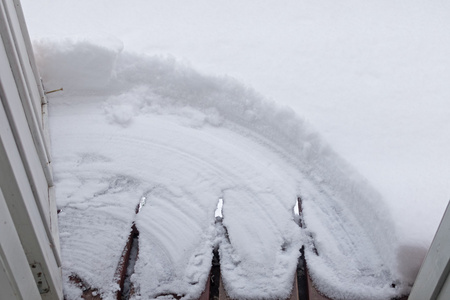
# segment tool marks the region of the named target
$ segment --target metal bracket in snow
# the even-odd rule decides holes
[[[49,292],[50,290],[49,286],[41,266],[40,263],[34,263],[30,265],[31,270],[36,283],[40,294],[44,294]]]
[[[50,90],[52,91],[47,91],[44,93],[45,95],[56,92],[61,91],[63,91],[63,88],[59,88],[61,89]]]

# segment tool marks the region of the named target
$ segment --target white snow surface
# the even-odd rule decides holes
[[[51,86],[65,86],[64,92],[49,96],[53,159],[59,214],[65,293],[67,299],[79,299],[82,290],[68,280],[71,275],[76,275],[103,295],[104,299],[113,299],[116,290],[115,271],[133,221],[140,232],[139,255],[132,280],[137,292],[133,299],[170,298],[175,295],[192,300],[201,294],[208,275],[214,246],[219,245],[223,278],[229,295],[236,299],[281,299],[289,296],[300,247],[305,244],[311,275],[322,292],[335,299],[387,299],[407,291],[410,278],[400,272],[395,255],[399,247],[392,219],[381,198],[363,178],[330,149],[312,129],[289,108],[278,106],[230,78],[205,76],[172,59],[126,53],[114,42],[95,44],[89,41],[60,40],[35,43],[38,65],[45,82]],[[303,199],[304,219],[307,227],[303,230],[296,224],[293,209],[299,195]],[[214,224],[214,213],[219,199],[223,199],[223,228]],[[135,209],[144,196],[147,203],[136,216]]]
[[[63,1],[43,0],[21,0],[32,39],[50,37],[59,39],[69,36],[113,37],[122,41],[126,50],[140,53],[171,55],[205,73],[231,76],[252,87],[265,96],[290,107],[314,126],[339,154],[367,178],[382,196],[395,220],[400,240],[427,251],[450,197],[450,138],[449,106],[450,82],[450,2],[438,0],[369,0],[365,1],[347,0],[334,1],[330,0],[286,0],[281,3],[274,0],[185,0],[181,2],[174,0],[67,0]]]
[[[101,231],[117,228],[111,239],[125,241],[132,221],[138,222],[148,211],[134,217],[134,208],[141,196],[155,188],[144,179],[119,171],[132,167],[117,164],[125,154],[117,152],[110,157],[102,152],[105,147],[99,146],[91,151],[73,149],[90,147],[85,134],[97,128],[101,137],[118,135],[133,136],[133,129],[145,115],[164,116],[164,121],[172,118],[183,127],[196,128],[203,132],[212,128],[230,131],[262,146],[256,152],[271,149],[289,165],[284,171],[295,169],[295,195],[303,195],[307,230],[301,234],[304,244],[313,236],[320,256],[316,257],[310,248],[307,255],[315,282],[330,295],[355,295],[342,282],[354,282],[353,277],[372,269],[358,264],[379,265],[378,256],[386,261],[387,270],[372,276],[356,276],[366,285],[373,277],[381,288],[384,277],[409,283],[413,281],[449,199],[450,157],[450,104],[450,61],[449,2],[420,0],[376,1],[255,1],[158,0],[38,1],[22,0],[26,18],[47,90],[64,87],[65,92],[51,96],[51,121],[59,206],[67,208],[60,214],[64,255],[73,255],[73,260],[65,260],[65,275],[74,272],[109,293],[115,288],[112,284],[114,262],[97,277],[99,267],[85,257],[98,258],[104,253],[111,257],[97,263],[111,262],[119,256],[123,245],[108,243]],[[344,259],[338,260],[332,257],[352,253],[353,247],[366,248],[344,274],[335,275]],[[363,175],[358,175],[321,142],[314,130],[295,114],[302,116],[318,130],[338,153]],[[103,217],[87,219],[67,218],[67,209]],[[190,64],[203,73],[228,75],[239,79],[245,86],[232,79],[203,76],[191,69]],[[80,131],[71,150],[65,136]],[[91,244],[98,244],[99,236],[103,236],[105,241],[93,257]],[[72,296],[81,291],[66,282],[65,291]],[[386,289],[381,293],[367,291],[367,298],[386,297]],[[96,211],[83,212],[90,200],[95,198]],[[210,210],[226,192],[214,193]],[[143,140],[156,140],[144,130],[138,136]],[[233,202],[225,199],[224,211],[233,210]],[[123,54],[123,49],[153,56]],[[72,114],[78,125],[64,122]],[[215,233],[204,229],[205,241]],[[368,250],[372,242],[378,250],[374,254]],[[119,201],[125,197],[133,200],[128,205]],[[295,112],[278,107],[288,104]],[[340,233],[329,229],[343,226]],[[364,255],[375,255],[369,263]],[[345,239],[358,240],[355,246]],[[235,277],[228,275],[230,287]],[[375,188],[367,187],[366,177]],[[267,98],[276,100],[278,105],[268,102]],[[247,87],[253,86],[263,97]],[[73,202],[64,202],[70,194]]]

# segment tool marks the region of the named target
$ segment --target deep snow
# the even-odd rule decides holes
[[[301,116],[311,123],[342,157],[351,163],[380,192],[394,217],[401,239],[425,250],[429,245],[450,197],[450,138],[449,106],[450,86],[450,34],[450,2],[437,0],[355,1],[308,0],[304,1],[238,0],[215,1],[201,0],[163,0],[96,0],[36,1],[22,0],[32,40],[47,37],[59,39],[69,36],[88,36],[115,37],[122,41],[126,50],[141,53],[171,55],[205,73],[231,76],[254,88],[266,97],[290,106]]]
[[[53,161],[58,200],[65,293],[68,299],[77,299],[82,291],[67,279],[75,274],[110,300],[117,287],[113,276],[133,221],[140,232],[139,255],[132,281],[137,292],[136,299],[173,294],[193,299],[200,295],[209,272],[213,245],[219,245],[224,282],[229,294],[236,299],[264,299],[285,298],[289,295],[300,246],[305,243],[311,275],[320,289],[329,296],[338,299],[386,299],[407,291],[410,279],[399,271],[395,255],[400,246],[390,214],[378,194],[349,166],[331,150],[311,128],[288,108],[281,108],[230,78],[206,77],[172,59],[124,54],[116,41],[105,41],[96,45],[87,40],[57,42],[44,41],[35,44],[36,56],[42,76],[49,86],[64,86],[66,91],[50,96],[50,122],[54,156]],[[303,200],[305,228],[302,232],[294,219],[294,206],[299,195]],[[216,205],[223,198],[223,223],[228,233],[214,225]],[[133,211],[144,196],[147,202],[138,215]]]
[[[63,87],[66,91],[51,114],[63,114],[80,109],[84,114],[97,116],[101,113],[86,104],[91,101],[100,103],[107,122],[126,128],[132,125],[143,97],[147,95],[148,83],[136,85],[142,78],[139,73],[149,75],[141,56],[119,55],[122,48],[152,54],[172,54],[183,61],[182,65],[173,58],[152,57],[153,82],[157,87],[167,79],[176,88],[167,92],[164,100],[188,95],[189,100],[202,108],[203,96],[212,90],[240,86],[232,93],[237,99],[256,98],[253,104],[262,110],[241,110],[238,100],[230,112],[220,100],[210,105],[208,111],[178,107],[179,102],[163,109],[185,120],[183,126],[193,123],[224,127],[224,119],[250,132],[244,135],[261,142],[260,135],[285,149],[275,151],[291,161],[292,153],[299,150],[297,140],[286,142],[288,135],[312,138],[311,145],[324,145],[310,127],[288,110],[280,110],[252,91],[229,78],[220,80],[204,77],[184,65],[189,64],[206,73],[230,75],[254,87],[266,97],[288,105],[315,126],[337,152],[354,166],[376,189],[371,188],[345,164],[343,182],[337,182],[335,174],[322,178],[329,170],[330,166],[314,165],[321,175],[315,175],[310,189],[299,189],[298,193],[305,196],[305,217],[319,248],[328,246],[331,255],[345,255],[353,245],[344,240],[358,238],[364,250],[371,243],[386,248],[376,252],[369,264],[378,265],[376,256],[387,252],[388,272],[372,276],[375,280],[398,277],[411,282],[436,229],[449,197],[450,131],[448,98],[450,89],[448,3],[440,1],[301,1],[285,1],[282,6],[278,1],[221,1],[212,3],[208,1],[132,1],[69,1],[61,2],[24,0],[23,4],[32,39],[50,36],[52,40],[60,40],[68,35],[94,36],[95,44],[103,43],[103,48],[81,43],[42,44],[38,52],[44,82],[48,89]],[[129,179],[120,177],[92,175],[100,172],[95,167],[87,178],[98,184],[81,193],[83,197]],[[332,293],[341,293],[340,288],[327,281],[323,266],[338,270],[325,251],[312,274]],[[118,205],[117,212],[118,239],[125,238],[132,216],[125,217],[125,208]],[[103,157],[99,150],[91,153],[79,152],[71,161],[99,162]],[[376,207],[381,203],[380,211],[371,216],[371,207],[360,209],[352,202],[359,199]],[[358,265],[360,257],[354,262],[353,273],[338,275],[352,282],[354,274],[366,269]],[[129,81],[126,88],[122,84],[111,85],[110,78],[120,74]],[[343,223],[345,233],[325,232]],[[329,210],[321,202],[326,198],[336,198]],[[100,194],[98,207],[111,204]],[[352,196],[334,195],[336,191],[344,192],[348,187]],[[112,197],[121,198],[128,189],[121,190]],[[103,123],[97,120],[100,130],[108,135]],[[309,133],[299,133],[296,127],[307,128]],[[69,58],[76,66],[63,67]],[[129,197],[138,201],[141,195],[137,192]],[[255,124],[255,117],[270,125]],[[309,152],[307,143],[302,145],[302,153]],[[113,62],[119,56],[122,63],[115,67]],[[80,186],[84,186],[84,175],[79,175]],[[392,239],[396,241],[386,246],[383,241]],[[75,119],[85,122],[80,113]],[[119,167],[110,161],[112,170]],[[82,137],[76,143],[83,147]],[[179,71],[168,73],[170,67]],[[334,197],[322,197],[328,192]],[[341,237],[334,240],[328,236]]]

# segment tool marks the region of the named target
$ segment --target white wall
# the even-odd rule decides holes
[[[53,195],[53,185],[46,119],[46,100],[40,79],[35,65],[34,58],[20,3],[15,0],[0,0],[0,100],[0,216],[2,233],[0,237],[0,299],[62,299],[61,267],[59,253],[59,245],[55,199]]]
[[[409,300],[426,300],[431,299],[446,300],[450,299],[450,217],[450,202],[429,250],[420,270],[410,295]]]

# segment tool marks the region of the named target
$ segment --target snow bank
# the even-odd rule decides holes
[[[104,91],[106,87],[114,77],[114,71],[117,58],[123,47],[122,42],[111,37],[108,38],[99,36],[84,36],[82,37],[75,37],[58,40],[43,39],[34,42],[33,46],[36,54],[36,61],[42,77],[47,79],[45,81],[45,86],[47,90],[57,89],[63,87],[66,89],[99,90]],[[53,47],[47,47],[50,42]],[[70,60],[66,59],[70,56]]]
[[[338,299],[387,299],[404,292],[411,277],[399,274],[397,267],[395,228],[382,199],[366,181],[333,152],[307,124],[288,108],[280,108],[231,78],[205,76],[169,57],[145,56],[120,52],[121,47],[67,41],[39,42],[36,47],[38,61],[45,86],[62,85],[64,92],[50,97],[50,115],[58,205],[63,212],[59,215],[66,297],[74,300],[81,293],[67,278],[75,273],[101,292],[109,300],[117,287],[114,283],[114,270],[133,220],[140,231],[140,251],[132,281],[136,289],[135,299],[179,296],[189,300],[198,297],[203,289],[211,263],[211,253],[214,243],[219,243],[224,282],[230,296],[240,299],[267,299],[288,297],[301,244],[306,244],[306,256],[314,283],[328,296]],[[306,227],[302,232],[294,221],[292,210],[298,196],[302,197]],[[223,214],[227,235],[214,226],[214,211],[219,198],[224,199]],[[137,217],[133,210],[143,195],[149,200]]]

